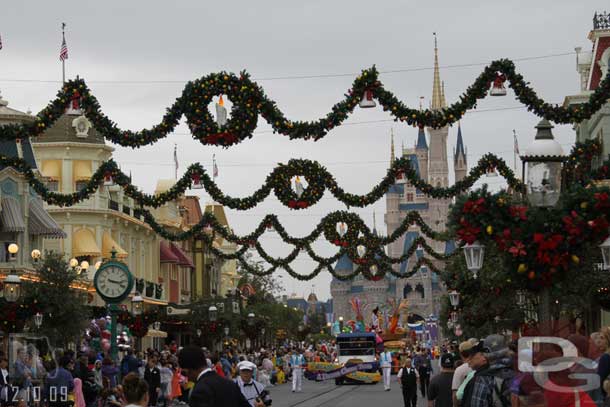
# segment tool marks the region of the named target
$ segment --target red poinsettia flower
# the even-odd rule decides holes
[[[610,198],[608,193],[604,192],[600,193],[596,193],[594,194],[595,204],[594,206],[596,210],[605,209],[606,209],[610,208]]]
[[[508,250],[511,255],[512,253],[513,257],[525,256],[527,253],[525,249],[525,245],[520,241],[515,241],[512,247]]]
[[[497,234],[495,237],[496,244],[501,251],[507,250],[506,249],[510,242],[511,238],[511,233],[510,229],[506,228],[505,228],[501,234]]]
[[[527,211],[527,207],[525,206],[511,206],[509,209],[511,216],[518,219],[523,220],[527,220],[527,216],[526,215]]]
[[[469,200],[465,202],[463,210],[464,213],[468,213],[477,214],[482,213],[485,209],[485,199],[482,197],[478,199],[473,201],[474,200]]]
[[[583,231],[581,222],[577,222],[574,216],[563,216],[562,220],[566,229],[567,233],[572,236],[579,236],[581,235]]]
[[[588,224],[592,229],[592,231],[596,234],[602,235],[607,234],[609,224],[605,217],[600,217],[588,222]]]
[[[457,234],[460,239],[464,241],[468,244],[474,243],[477,239],[478,235],[481,231],[481,228],[472,226],[468,222],[464,221],[465,222],[461,222],[463,227],[457,231]]]

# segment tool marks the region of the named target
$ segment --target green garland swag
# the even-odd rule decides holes
[[[202,186],[215,201],[231,209],[244,210],[251,209],[266,199],[272,190],[283,205],[295,210],[304,209],[316,204],[322,197],[325,190],[329,190],[334,197],[349,207],[365,207],[381,199],[398,179],[404,178],[412,185],[430,197],[445,199],[454,197],[465,192],[481,177],[491,170],[497,169],[513,190],[523,191],[523,185],[502,159],[488,153],[480,159],[476,167],[472,168],[466,177],[447,188],[435,187],[420,178],[407,157],[397,158],[391,165],[382,181],[365,195],[356,195],[344,191],[325,167],[314,161],[302,159],[292,159],[286,164],[280,164],[268,175],[264,184],[250,196],[242,198],[227,197],[199,163],[190,165],[184,175],[167,191],[157,195],[150,195],[139,191],[131,182],[129,176],[122,172],[113,160],[102,163],[82,189],[69,195],[51,191],[38,178],[31,166],[24,159],[0,155],[0,165],[12,167],[23,173],[31,187],[49,204],[61,206],[71,206],[90,197],[100,186],[106,177],[111,177],[114,182],[122,187],[126,196],[131,197],[139,206],[158,207],[176,199],[192,186]],[[291,181],[294,176],[302,176],[307,180],[308,186],[299,197],[293,189]]]
[[[326,116],[316,121],[291,121],[277,108],[276,103],[266,96],[263,88],[251,80],[245,71],[237,75],[225,72],[214,73],[187,83],[182,93],[167,110],[160,123],[151,128],[138,131],[123,130],[102,113],[100,105],[81,78],[66,82],[53,101],[37,115],[35,123],[6,125],[0,128],[0,140],[11,140],[40,135],[61,116],[69,105],[81,109],[99,133],[113,143],[128,147],[137,148],[154,143],[174,131],[180,119],[184,115],[194,138],[207,145],[231,146],[251,137],[256,126],[259,114],[270,124],[275,132],[286,135],[293,139],[321,139],[332,129],[342,124],[359,103],[365,91],[370,91],[379,102],[394,118],[414,126],[440,128],[454,123],[461,119],[467,110],[476,108],[479,99],[485,98],[492,82],[508,80],[518,100],[536,115],[558,123],[576,123],[589,118],[604,105],[610,97],[610,81],[607,76],[590,96],[588,101],[578,106],[561,107],[544,102],[516,71],[514,63],[506,58],[491,62],[483,71],[457,102],[441,110],[410,108],[403,103],[392,93],[384,88],[378,78],[379,74],[375,67],[364,70],[354,81],[350,90],[344,95],[344,99],[334,105]],[[231,116],[225,126],[218,126],[207,108],[214,96],[225,94],[233,103]]]

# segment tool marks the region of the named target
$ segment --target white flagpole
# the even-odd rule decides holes
[[[513,141],[514,145],[513,149],[514,155],[514,168],[515,174],[517,171],[516,162],[517,152],[515,147],[517,146],[517,138],[515,129],[513,129],[513,136],[514,140]]]

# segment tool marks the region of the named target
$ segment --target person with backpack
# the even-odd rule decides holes
[[[417,407],[417,386],[419,379],[419,374],[417,370],[412,365],[412,361],[409,357],[405,361],[403,368],[401,368],[397,375],[397,377],[401,385],[404,403],[404,407]]]
[[[502,335],[493,334],[478,342],[471,350],[472,355],[469,361],[469,365],[474,371],[474,376],[467,382],[462,399],[462,406],[475,407],[509,407],[511,403],[511,384],[515,375],[512,365],[512,353],[508,348]]]

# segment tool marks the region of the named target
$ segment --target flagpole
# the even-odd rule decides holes
[[[62,83],[66,84],[65,83],[65,58],[62,58]],[[65,30],[66,24],[62,22],[62,44],[65,43]]]
[[[514,171],[516,174],[517,170],[516,163],[517,149],[514,147],[517,147],[517,140],[516,133],[515,129],[513,129],[514,145],[513,151],[514,153]]]
[[[213,175],[213,181],[216,182],[217,174],[216,167],[215,154],[213,154],[213,167],[212,171]]]

